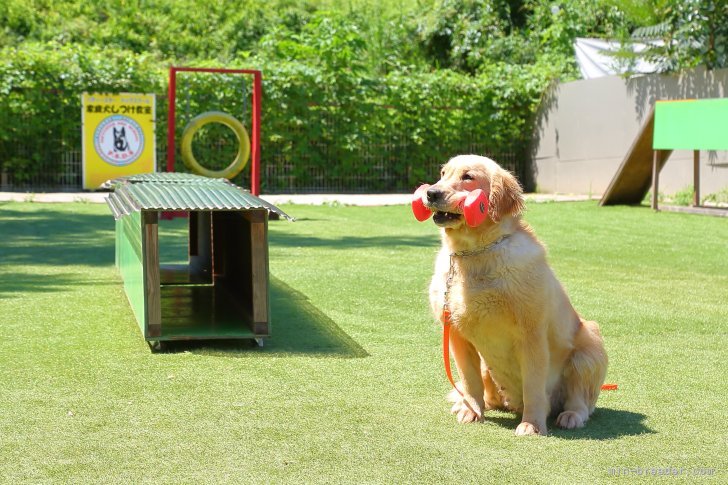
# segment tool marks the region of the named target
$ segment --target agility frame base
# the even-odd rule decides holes
[[[661,209],[658,198],[660,172],[674,150],[691,150],[693,154],[693,189],[692,206],[688,208],[664,207],[664,210],[723,216],[727,210],[719,208],[701,206],[700,175],[700,150],[728,150],[728,137],[724,128],[728,122],[728,98],[707,99],[658,100],[650,111],[636,138],[600,201],[600,205],[627,204],[640,204],[649,190],[651,190],[650,207],[656,211]]]

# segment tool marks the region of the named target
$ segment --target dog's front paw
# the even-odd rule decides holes
[[[584,426],[585,421],[583,417],[578,413],[574,411],[564,411],[558,415],[556,421],[556,425],[562,428],[569,429],[580,428]]]
[[[482,418],[480,416],[470,409],[464,408],[458,412],[457,417],[459,423],[464,424],[475,422],[477,422]]]
[[[515,433],[516,437],[517,436],[547,435],[547,430],[545,424],[540,426],[524,421],[516,428]]]
[[[482,407],[472,403],[466,402],[465,398],[461,398],[451,407],[451,413],[457,415],[458,422],[462,424],[476,422],[482,420],[483,412]]]

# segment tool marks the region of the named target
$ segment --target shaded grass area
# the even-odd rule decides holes
[[[429,314],[426,291],[439,238],[432,223],[416,224],[405,207],[373,208],[288,206],[283,209],[299,218],[297,222],[270,222],[272,336],[261,350],[242,343],[207,342],[180,346],[170,353],[152,355],[141,337],[113,264],[113,220],[103,205],[10,203],[0,205],[0,362],[0,482],[252,482],[485,483],[489,482],[594,483],[610,481],[609,468],[714,467],[714,479],[725,481],[725,363],[728,359],[728,220],[623,207],[599,208],[592,203],[530,204],[527,218],[550,249],[550,262],[583,316],[600,322],[610,357],[609,382],[619,383],[619,391],[603,393],[587,427],[573,432],[554,429],[548,438],[518,439],[513,436],[518,417],[507,413],[490,413],[483,424],[458,426],[443,398],[448,389],[440,360],[439,328]],[[184,254],[184,223],[176,221],[161,231],[163,259],[174,261]]]

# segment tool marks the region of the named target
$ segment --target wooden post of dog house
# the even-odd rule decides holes
[[[195,279],[200,280],[207,280],[212,278],[212,257],[211,212],[207,211],[190,211],[188,226],[189,231],[188,238],[188,256],[190,268],[190,276],[194,275]]]

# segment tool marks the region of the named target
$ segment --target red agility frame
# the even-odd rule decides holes
[[[168,100],[167,165],[167,172],[174,172],[176,149],[175,133],[176,123],[175,117],[176,113],[176,81],[178,72],[194,72],[236,74],[248,74],[253,76],[252,106],[251,141],[251,193],[256,196],[260,194],[260,132],[262,88],[262,74],[260,70],[238,69],[200,68],[170,66],[169,75]]]

